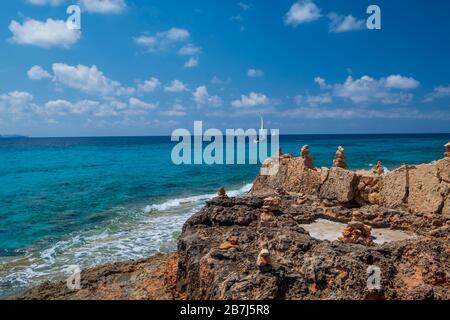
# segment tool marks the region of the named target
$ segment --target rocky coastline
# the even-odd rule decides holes
[[[80,290],[69,290],[65,283],[45,283],[29,290],[13,299],[86,299],[189,300],[228,299],[238,300],[261,299],[314,300],[318,299],[385,300],[397,300],[450,299],[450,144],[446,144],[444,159],[421,165],[406,165],[386,174],[380,161],[371,171],[348,171],[344,147],[338,147],[332,168],[316,168],[308,146],[302,147],[299,158],[283,154],[281,148],[277,156],[264,162],[263,168],[279,163],[279,171],[273,176],[258,175],[250,193],[240,198],[229,198],[224,189],[186,222],[178,241],[178,251],[173,254],[160,254],[145,260],[108,265],[82,271]],[[321,219],[345,224],[340,236],[332,241],[315,238],[301,226],[312,224]],[[412,234],[411,238],[377,243],[375,235],[379,228]]]

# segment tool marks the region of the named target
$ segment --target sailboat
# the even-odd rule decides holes
[[[258,143],[262,142],[266,140],[266,136],[264,130],[264,121],[262,116],[260,116],[261,122],[261,127],[259,131],[259,135],[255,141],[254,139],[254,143]]]

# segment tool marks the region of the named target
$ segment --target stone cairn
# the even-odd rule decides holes
[[[450,157],[450,142],[449,142],[444,146],[446,150],[446,151],[444,155],[446,156],[444,157]]]
[[[263,272],[269,272],[271,269],[272,271],[272,263],[270,254],[269,250],[265,249],[262,249],[259,254],[257,260],[257,265],[260,271]]]
[[[277,157],[280,159],[292,159],[293,157],[293,155],[291,154],[283,154],[282,149],[281,147],[278,148]]]
[[[384,168],[381,161],[378,161],[377,165],[372,169],[371,173],[378,175],[382,175],[386,172],[384,172]]]
[[[305,167],[312,169],[314,169],[314,165],[313,160],[310,153],[309,147],[310,146],[306,145],[302,147],[300,157],[305,160],[304,161]]]
[[[228,199],[228,194],[227,196],[226,191],[223,187],[219,189],[217,194],[220,199]]]
[[[371,227],[367,226],[362,222],[358,221],[359,215],[355,215],[352,220],[342,232],[342,236],[337,239],[343,243],[358,244],[369,246],[373,246],[373,240],[371,234]]]
[[[261,222],[267,222],[272,220],[274,216],[273,212],[279,210],[279,207],[281,203],[281,199],[278,197],[269,197],[264,199],[263,208],[262,206],[261,213]]]
[[[342,168],[343,169],[347,169],[347,165],[346,161],[345,150],[342,146],[339,146],[336,152],[335,158],[333,162],[333,166],[336,167]]]

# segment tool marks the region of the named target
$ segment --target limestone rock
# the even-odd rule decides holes
[[[382,187],[380,193],[380,204],[386,207],[391,208],[396,208],[405,205],[407,201],[408,193],[408,166],[404,166],[400,168],[389,173],[383,177]]]
[[[450,157],[440,160],[436,161],[436,162],[439,178],[442,180],[448,183],[450,183]]]
[[[359,244],[367,246],[373,246],[373,240],[371,234],[371,228],[363,223],[358,221],[351,221],[344,230],[341,237],[339,237],[339,241],[344,243]]]
[[[260,219],[262,223],[264,223],[272,221],[274,217],[274,212],[279,210],[279,207],[281,203],[281,199],[278,197],[269,197],[264,199],[264,201],[263,205],[261,209],[261,214]]]
[[[287,164],[285,173],[286,175],[284,182],[287,191],[292,192],[310,194],[317,194],[320,187],[320,172],[313,169],[308,168],[306,164],[306,160],[302,158],[293,159]]]
[[[307,196],[303,193],[299,193],[297,200],[297,204],[300,205],[302,205],[306,203],[308,199],[307,200]]]
[[[310,153],[309,147],[310,146],[306,145],[302,147],[300,156],[304,161],[305,168],[314,169],[314,165],[313,160]]]
[[[227,199],[228,197],[224,188],[223,187],[219,189],[218,194],[217,194],[219,198],[223,199]]]
[[[418,214],[438,213],[442,210],[444,198],[441,194],[440,181],[438,174],[437,166],[434,164],[429,164],[427,165],[420,165],[410,170],[408,174],[409,180],[409,190],[408,205],[411,211]]]
[[[374,174],[379,175],[383,175],[384,173],[384,168],[381,162],[382,161],[378,161],[376,166],[373,168],[371,172]]]
[[[356,199],[361,205],[368,204],[379,204],[380,200],[380,193],[382,177],[376,174],[367,173],[363,171],[359,171],[359,174],[363,174],[362,176],[358,176],[359,180],[357,187],[357,194]]]
[[[261,272],[266,272],[270,271],[272,267],[272,263],[269,250],[265,249],[264,249],[260,251],[260,252],[257,259],[257,265]]]
[[[351,171],[340,168],[333,168],[329,170],[328,176],[326,180],[321,187],[320,192],[320,197],[325,199],[332,200],[336,200],[342,203],[346,203],[350,202],[354,199],[355,195],[355,190],[357,182],[357,177],[355,173]]]
[[[449,142],[444,146],[446,150],[446,152],[444,154],[445,157],[450,157],[450,142]]]
[[[335,158],[333,162],[333,166],[336,167],[340,168],[347,169],[347,165],[346,161],[345,150],[342,146],[339,146],[336,152]]]

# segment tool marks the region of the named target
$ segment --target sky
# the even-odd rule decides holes
[[[205,129],[259,128],[261,115],[268,129],[279,129],[281,134],[396,133],[428,133],[450,132],[450,18],[450,1],[394,0],[313,0],[227,0],[222,1],[200,0],[181,1],[167,0],[5,0],[0,3],[0,134],[19,134],[38,137],[170,135],[177,127],[192,130],[194,120],[203,121]],[[378,5],[381,11],[381,30],[369,30],[366,25],[368,5]],[[79,5],[82,29],[69,28],[67,9],[70,5]]]

